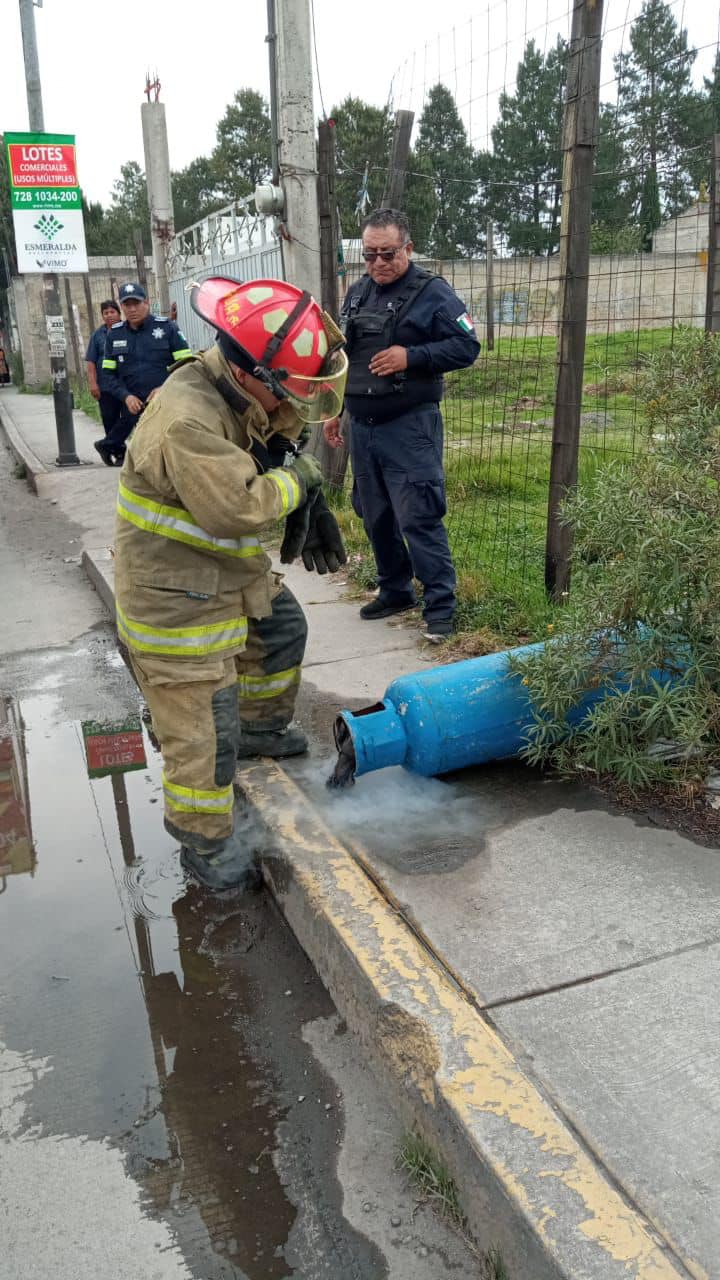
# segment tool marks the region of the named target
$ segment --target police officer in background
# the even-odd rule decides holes
[[[100,386],[101,368],[104,357],[106,338],[110,328],[121,321],[120,307],[112,298],[101,302],[100,310],[103,323],[91,335],[85,356],[89,392],[98,403],[106,437],[117,423],[121,410],[121,403],[108,393],[101,390]]]
[[[94,446],[107,465],[121,465],[125,454],[125,443],[144,408],[165,381],[172,365],[193,355],[186,339],[174,321],[151,314],[145,291],[138,283],[127,283],[120,286],[119,297],[124,319],[108,329],[100,374],[100,391],[113,396],[121,405],[119,420],[104,439],[96,441]]]
[[[439,407],[445,372],[474,364],[481,348],[465,306],[445,280],[416,266],[411,260],[413,247],[407,215],[394,209],[379,209],[368,216],[363,225],[363,255],[368,272],[348,290],[341,313],[350,367],[344,400],[351,422],[350,449],[353,477],[353,506],[363,522],[375,556],[379,587],[378,596],[359,610],[363,619],[381,619],[417,606],[412,577],[418,577],[424,588],[424,636],[436,644],[452,635],[456,579],[443,520],[446,510],[443,464],[443,425]],[[324,424],[325,440],[334,448],[343,443],[338,418]]]

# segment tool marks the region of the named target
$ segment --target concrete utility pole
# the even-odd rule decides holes
[[[167,276],[167,249],[174,235],[174,219],[165,110],[165,105],[157,100],[142,103],[141,110],[143,138],[153,253],[153,262],[159,307],[162,314],[167,316],[170,306],[169,288]]]
[[[577,484],[580,425],[588,299],[593,171],[598,132],[600,69],[602,38],[603,0],[574,0],[563,131],[563,191],[560,240],[560,323],[556,392],[554,413],[545,566],[545,586],[552,599],[560,602],[569,589],[573,528],[561,521],[562,503]]]
[[[54,274],[43,274],[46,320],[50,342],[50,364],[58,445],[58,456],[56,460],[59,466],[80,465],[76,449],[72,411],[73,404],[67,371],[64,340],[59,336],[64,334],[64,322],[60,297],[58,275]],[[19,0],[30,132],[44,133],[44,118],[33,0]],[[72,312],[69,317],[72,332],[73,319]]]
[[[311,292],[318,300],[321,296],[320,247],[317,184],[317,157],[311,52],[311,28],[309,0],[276,0],[277,38],[277,64],[278,153],[280,182],[284,195],[283,229],[286,235],[284,254],[288,281]]]

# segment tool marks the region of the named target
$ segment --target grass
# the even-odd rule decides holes
[[[397,1159],[397,1164],[406,1174],[410,1183],[419,1194],[421,1203],[427,1203],[443,1217],[453,1223],[463,1235],[469,1248],[482,1264],[481,1280],[510,1280],[498,1249],[493,1248],[486,1252],[480,1249],[469,1231],[466,1218],[459,1203],[457,1186],[437,1154],[416,1132],[405,1134]]]
[[[460,642],[465,653],[472,652],[473,637],[477,637],[477,652],[543,638],[557,619],[557,608],[547,601],[544,586],[544,559],[556,370],[556,338],[512,337],[498,341],[493,352],[484,351],[473,368],[449,375],[443,413],[446,429],[447,529],[458,576]],[[580,484],[588,480],[599,465],[615,460],[630,461],[641,444],[637,379],[645,355],[671,346],[671,328],[587,336],[579,468]],[[374,583],[374,563],[361,525],[345,493],[335,498],[336,511],[351,555],[351,577],[359,588],[367,588]]]
[[[86,385],[71,376],[70,381],[75,409],[81,410],[98,424],[102,422],[98,404],[90,393]],[[20,394],[39,395],[52,395],[52,385],[49,381],[32,387],[23,383],[18,387]]]

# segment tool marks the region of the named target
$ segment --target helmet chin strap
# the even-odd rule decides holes
[[[282,385],[281,379],[283,374],[287,375],[284,370],[272,370],[263,364],[257,364],[252,372],[253,376],[264,385],[267,390],[279,400],[283,400],[288,398],[288,393]]]

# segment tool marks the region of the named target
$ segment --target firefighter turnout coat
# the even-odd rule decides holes
[[[132,653],[184,663],[214,655],[229,657],[245,649],[249,616],[257,620],[269,615],[276,586],[269,559],[259,543],[258,533],[302,504],[306,495],[295,471],[274,467],[262,474],[250,451],[254,439],[262,441],[275,432],[297,439],[303,425],[285,401],[269,416],[258,402],[240,390],[219,348],[214,348],[178,368],[146,408],[131,439],[119,482],[115,562],[118,634]]]

